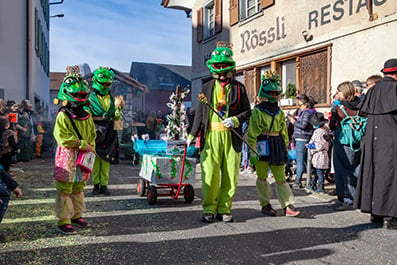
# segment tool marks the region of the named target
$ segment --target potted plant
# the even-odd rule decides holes
[[[289,82],[286,88],[286,97],[289,101],[289,105],[295,105],[296,99],[296,86],[294,84],[290,83]]]
[[[289,82],[286,88],[285,96],[286,98],[280,100],[281,106],[290,106],[295,105],[296,99],[296,87],[294,84],[290,83]]]

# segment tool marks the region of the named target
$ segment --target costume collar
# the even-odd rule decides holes
[[[78,105],[74,103],[73,103],[66,107],[61,107],[58,112],[64,112],[72,119],[85,120],[89,118],[90,117],[90,113],[84,110],[84,108],[82,105]]]

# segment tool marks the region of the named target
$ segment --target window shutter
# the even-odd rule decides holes
[[[203,39],[203,8],[201,8],[197,10],[197,42],[201,42]]]
[[[265,9],[265,8],[269,7],[274,4],[275,0],[261,0],[261,9]]]
[[[222,31],[222,0],[215,0],[215,7],[214,5],[215,11],[215,33],[218,33]]]
[[[230,19],[229,24],[230,22],[230,26],[235,25],[239,20],[239,1],[237,0],[230,0],[230,5],[229,9]]]

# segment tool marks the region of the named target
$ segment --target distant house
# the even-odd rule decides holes
[[[112,87],[111,91],[112,95],[123,95],[125,99],[126,103],[124,110],[124,119],[129,122],[133,112],[140,110],[143,110],[142,95],[147,92],[146,86],[142,84],[128,75],[128,73],[123,73],[113,68],[109,68],[115,73],[115,78]],[[50,72],[50,96],[52,99],[58,96],[59,89],[63,81],[64,75],[65,77],[65,72]],[[88,67],[88,70],[82,72],[83,76],[87,79],[91,88],[92,80],[92,74]],[[58,110],[58,106],[51,104],[50,111],[51,116],[54,118]],[[88,65],[84,65],[84,68],[87,69]]]
[[[144,94],[142,99],[144,106],[142,107],[143,111],[147,113],[153,111],[161,110],[165,114],[171,112],[167,104],[169,101],[169,97],[179,84],[182,88],[190,87],[191,83],[191,67],[189,66],[160,64],[137,62],[132,62],[131,66],[130,75],[133,78],[143,84],[148,88],[148,92]],[[187,105],[190,106],[191,98],[190,93],[184,100]]]

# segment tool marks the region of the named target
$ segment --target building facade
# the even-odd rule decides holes
[[[318,107],[329,107],[338,84],[347,80],[360,80],[364,82],[369,75],[379,74],[385,60],[396,57],[397,37],[397,0],[313,0],[309,1],[293,0],[288,1],[274,0],[195,0],[192,10],[192,92],[193,105],[197,104],[196,95],[200,91],[202,82],[211,77],[205,64],[219,40],[233,43],[234,58],[236,62],[236,78],[246,85],[251,101],[254,99],[260,84],[261,75],[267,70],[276,70],[280,75],[284,92],[287,86],[296,88],[298,92],[304,92],[314,97],[319,103]]]
[[[42,106],[47,112],[50,104],[49,87],[49,5],[48,0],[20,0],[16,1],[0,1],[0,98],[20,102],[24,99],[28,99],[33,103],[36,110]]]

